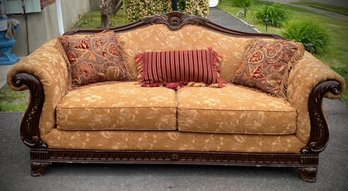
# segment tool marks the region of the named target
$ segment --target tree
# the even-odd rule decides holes
[[[111,16],[115,15],[122,5],[123,1],[121,0],[102,0],[101,9],[101,25],[102,27],[107,28],[111,27]]]

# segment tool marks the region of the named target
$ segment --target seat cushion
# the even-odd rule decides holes
[[[296,130],[296,119],[297,115],[296,111],[289,102],[282,98],[269,96],[267,94],[243,87],[229,84],[222,88],[188,87],[183,88],[178,90],[177,96],[178,102],[178,127],[179,131],[197,132],[218,133],[250,134],[279,135],[294,134]]]
[[[135,82],[106,82],[93,85],[95,84],[80,87],[69,92],[61,101],[57,107],[56,111],[57,121],[57,128],[67,130],[176,130],[176,100],[175,91],[167,88],[161,87],[147,88],[141,87]]]

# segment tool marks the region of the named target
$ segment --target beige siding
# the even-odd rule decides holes
[[[58,27],[58,22],[56,8],[56,2],[42,9],[42,13],[35,13],[27,15],[28,19],[29,49],[29,53],[34,51],[44,43],[53,38],[59,36]],[[65,31],[68,31],[79,18],[82,15],[90,10],[90,0],[61,0],[62,7],[62,11],[64,26]],[[27,32],[25,24],[25,19],[24,15],[14,17],[20,21],[20,31],[16,33],[15,37],[17,41],[14,49],[14,53],[19,56],[26,56],[28,51],[27,50],[27,45],[26,34]]]

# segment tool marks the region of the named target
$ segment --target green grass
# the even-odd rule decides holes
[[[101,28],[101,22],[100,11],[96,10],[97,11],[92,11],[87,13],[82,16],[78,22],[76,22],[72,29],[92,29]],[[121,8],[117,13],[116,15],[111,18],[112,27],[114,27],[124,25],[130,23],[127,18],[125,12],[123,8]]]
[[[1,89],[0,90],[0,112],[24,112],[26,109],[28,105],[29,92],[28,90],[24,91],[14,91],[10,89],[9,89],[7,85],[6,85]]]
[[[301,1],[299,2],[295,2],[291,4],[294,4],[303,5],[312,7],[329,11],[341,14],[346,15],[348,16],[348,8],[343,7],[339,7],[331,5],[319,3],[317,2],[313,2]]]
[[[344,21],[336,20],[336,19],[321,15],[311,11],[291,6],[292,5],[281,5],[290,11],[290,18],[289,22],[293,21],[304,20],[304,19],[311,20],[321,23],[328,32],[330,37],[330,42],[326,50],[323,54],[319,55],[314,55],[319,59],[328,65],[334,70],[345,78],[346,84],[348,84],[348,45],[347,47],[348,39],[348,23]],[[284,31],[284,28],[269,27],[267,32],[264,24],[257,21],[254,16],[257,8],[262,5],[271,3],[260,1],[255,0],[253,4],[249,7],[247,17],[242,19],[254,26],[262,32],[280,34]],[[241,8],[233,7],[232,4],[232,0],[223,0],[219,6],[220,8],[234,16],[241,10]],[[343,96],[344,103],[348,103],[348,89]]]

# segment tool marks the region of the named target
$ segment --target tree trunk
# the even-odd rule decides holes
[[[101,9],[101,26],[104,28],[110,28],[111,26],[111,21],[110,17],[116,14],[117,10],[121,7],[122,3],[122,0],[102,0]]]

